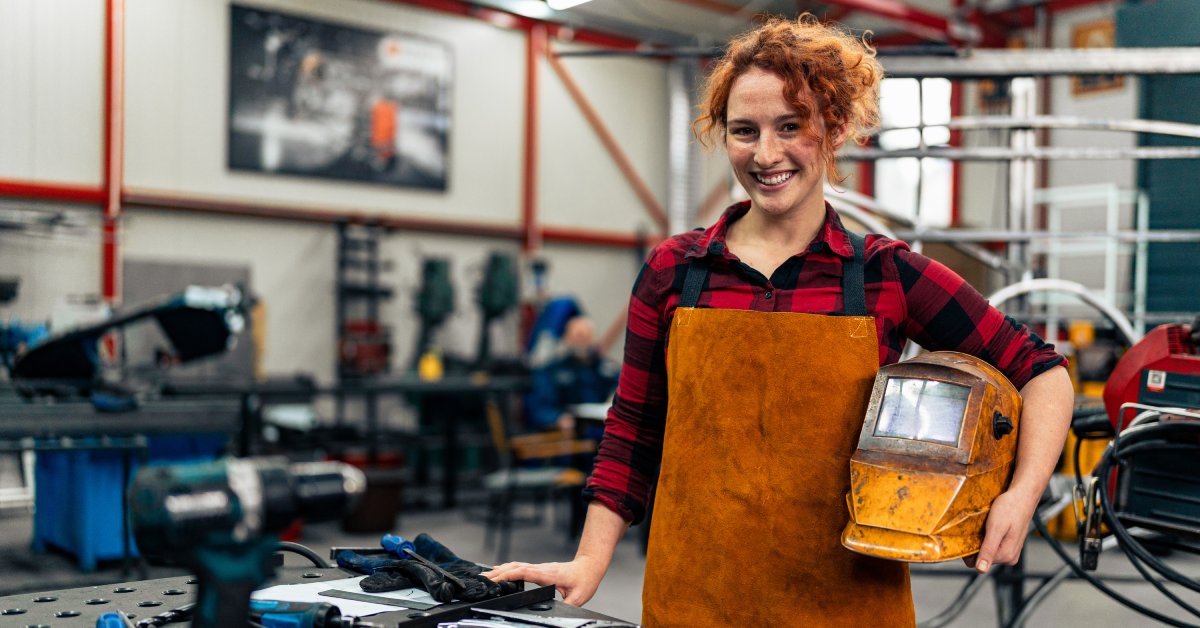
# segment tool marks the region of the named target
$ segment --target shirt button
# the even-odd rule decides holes
[[[773,292],[769,291],[767,291],[764,295],[765,300],[766,299],[771,299],[773,295]]]

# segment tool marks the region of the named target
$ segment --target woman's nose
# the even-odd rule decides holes
[[[776,164],[782,159],[782,148],[778,138],[772,134],[768,133],[764,133],[760,137],[754,158],[756,166],[763,168]]]

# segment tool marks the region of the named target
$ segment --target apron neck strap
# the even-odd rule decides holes
[[[854,316],[866,316],[864,276],[865,238],[853,232],[847,232],[854,251],[853,259],[844,261],[842,282],[844,307],[844,314]],[[679,307],[695,308],[708,277],[708,260],[702,257],[693,259],[689,262]]]
[[[679,307],[690,308],[696,307],[701,293],[708,276],[708,262],[706,258],[701,257],[693,259],[689,262],[680,302]]]
[[[852,316],[867,316],[865,297],[864,272],[865,246],[865,237],[848,231],[848,235],[854,251],[854,259],[843,262],[843,270],[842,281],[844,314]]]

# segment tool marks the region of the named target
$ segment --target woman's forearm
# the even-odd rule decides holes
[[[630,525],[617,513],[597,501],[593,501],[589,505],[579,546],[575,557],[575,561],[586,561],[599,570],[601,576],[607,571],[616,547]]]
[[[1010,489],[1035,500],[1040,497],[1060,457],[1070,423],[1074,401],[1074,392],[1066,369],[1055,367],[1030,380],[1021,391],[1023,406],[1019,427],[1017,463]]]

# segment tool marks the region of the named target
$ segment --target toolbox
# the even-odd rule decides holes
[[[51,547],[72,554],[83,572],[94,572],[98,561],[125,558],[138,556],[131,531],[122,539],[125,485],[142,464],[169,464],[215,460],[223,451],[228,441],[226,433],[153,436],[146,439],[144,463],[139,449],[111,447],[103,437],[73,438],[71,450],[38,451],[35,465],[33,535],[33,550],[40,553]]]

